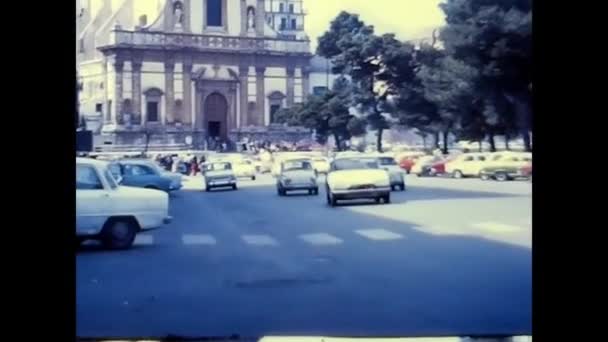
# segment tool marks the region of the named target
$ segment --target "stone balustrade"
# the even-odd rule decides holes
[[[221,50],[237,52],[256,52],[310,54],[310,44],[308,40],[287,40],[272,38],[242,37],[238,36],[214,35],[206,34],[202,35],[183,33],[171,33],[144,31],[129,31],[118,29],[112,31],[108,46],[156,46],[182,48],[193,48],[203,50]]]

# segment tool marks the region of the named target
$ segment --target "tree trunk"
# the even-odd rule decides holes
[[[422,135],[423,145],[423,149],[426,149],[426,138],[427,138],[425,134],[423,137]]]
[[[492,133],[490,133],[488,137],[488,139],[490,146],[490,151],[492,152],[496,152],[496,147],[495,143],[494,134]]]
[[[383,130],[381,127],[379,130],[378,128],[377,139],[377,150],[380,154],[381,153],[383,152],[382,147],[382,136]]]
[[[334,138],[337,150],[340,151],[342,151],[341,144],[338,134],[334,134]]]
[[[525,150],[527,152],[532,152],[530,134],[528,130],[522,132],[524,144]]]
[[[482,145],[482,140],[478,140],[477,143],[478,141],[478,152],[483,152]]]
[[[445,130],[447,131],[443,131],[443,146],[442,153],[445,155],[449,154],[448,153],[448,141],[449,131]]]
[[[508,133],[505,133],[505,148],[508,152],[510,150],[509,143],[509,138],[510,138]]]
[[[439,148],[439,133],[438,131],[433,133],[433,149],[435,149]]]

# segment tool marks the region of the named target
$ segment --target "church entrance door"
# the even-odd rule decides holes
[[[218,138],[221,140],[227,140],[228,136],[228,127],[227,123],[228,105],[227,101],[224,96],[218,93],[212,93],[206,98],[204,106],[205,127],[207,130],[208,137],[213,138]]]

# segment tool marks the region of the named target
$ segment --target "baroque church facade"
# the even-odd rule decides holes
[[[201,147],[210,140],[239,141],[243,139],[286,138],[310,137],[310,132],[302,128],[288,128],[276,124],[275,113],[280,109],[304,101],[309,94],[320,92],[331,86],[335,76],[329,73],[330,64],[310,52],[310,38],[305,33],[305,13],[302,0],[81,0],[77,8],[77,66],[80,89],[80,110],[104,144],[116,146],[140,146],[147,139],[152,139],[152,144]]]

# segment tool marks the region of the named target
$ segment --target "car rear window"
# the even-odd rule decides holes
[[[339,159],[334,161],[333,168],[335,170],[342,170],[363,169],[375,169],[379,168],[378,163],[375,159]]]
[[[90,165],[76,165],[76,188],[82,190],[99,190],[104,189],[103,185],[94,167]]]

